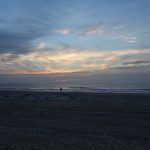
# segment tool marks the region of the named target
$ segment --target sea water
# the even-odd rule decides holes
[[[149,79],[145,82],[141,80],[125,80],[127,81],[121,80],[98,80],[94,81],[93,79],[80,78],[61,76],[62,77],[57,76],[53,76],[49,77],[48,75],[0,75],[0,90],[8,90],[35,91],[44,91],[57,92],[61,87],[63,90],[63,92],[87,92],[106,93],[150,93],[150,84]]]

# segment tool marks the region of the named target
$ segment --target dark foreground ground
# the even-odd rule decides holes
[[[150,94],[114,94],[68,93],[62,93],[26,92],[16,92],[0,91],[0,150],[150,150]]]

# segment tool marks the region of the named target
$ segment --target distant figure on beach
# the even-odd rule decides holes
[[[62,93],[62,88],[60,88],[60,93]]]

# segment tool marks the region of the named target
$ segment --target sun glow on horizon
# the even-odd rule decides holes
[[[122,67],[128,67],[144,65],[149,65],[148,61],[150,52],[150,49],[142,49],[144,50],[136,49],[131,49],[112,51],[92,50],[91,49],[82,51],[78,49],[71,49],[71,51],[65,51],[65,48],[62,48],[60,52],[55,52],[48,51],[42,52],[38,50],[39,51],[34,51],[30,53],[17,55],[19,56],[17,57],[13,57],[13,55],[9,54],[4,54],[0,56],[0,60],[1,62],[0,64],[1,68],[0,70],[1,74],[9,73],[16,74],[39,74],[60,73],[83,72],[101,71],[108,70],[113,68]],[[147,61],[143,62],[141,55],[143,55],[144,58],[147,57]],[[141,58],[141,63],[136,63],[137,59]]]

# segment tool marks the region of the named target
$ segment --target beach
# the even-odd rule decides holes
[[[78,92],[48,92],[26,91],[4,91],[0,91],[0,149],[15,150],[149,150],[150,146],[150,94],[146,93],[100,93]]]

